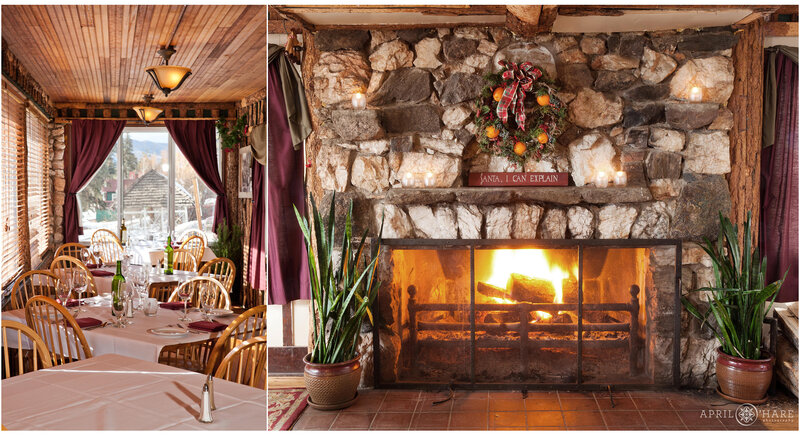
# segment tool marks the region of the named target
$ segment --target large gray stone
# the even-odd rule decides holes
[[[684,179],[656,179],[650,181],[649,188],[654,199],[658,200],[662,200],[677,197],[680,195],[685,184]]]
[[[436,36],[436,30],[431,28],[417,28],[413,29],[406,29],[398,30],[397,33],[398,38],[412,44],[416,43],[424,38],[431,38]]]
[[[327,52],[345,49],[350,50],[361,50],[369,39],[369,32],[364,30],[322,30],[315,33],[314,43],[317,49],[322,52]]]
[[[514,207],[513,239],[536,239],[538,226],[544,210],[541,206],[533,204],[517,203]]]
[[[543,69],[549,78],[555,80],[557,76],[556,64],[552,54],[547,48],[531,42],[518,42],[507,46],[497,51],[494,56],[492,63],[493,71],[498,72],[501,68],[497,61],[504,60],[519,64],[523,62],[530,62]]]
[[[457,38],[450,38],[444,40],[442,45],[443,53],[445,60],[449,62],[457,62],[476,52],[479,42],[473,39]]]
[[[440,239],[457,239],[458,234],[455,214],[451,208],[447,206],[438,206],[434,207],[415,205],[408,207],[409,216],[414,226],[416,235],[421,238]]]
[[[624,118],[622,126],[626,128],[650,124],[657,123],[663,120],[664,110],[664,106],[660,103],[646,103],[644,104],[637,104],[627,105],[624,110]]]
[[[731,172],[730,159],[730,139],[726,131],[712,131],[710,132],[690,132],[686,149],[684,152],[685,160],[685,171],[700,174],[725,174]]]
[[[634,69],[639,67],[639,58],[624,57],[617,54],[607,54],[605,55],[596,56],[591,63],[592,68],[596,70],[610,70],[615,71],[627,69]]]
[[[428,171],[434,174],[434,187],[451,187],[456,180],[461,174],[461,159],[438,153],[432,154],[411,152],[403,154],[401,163],[396,171],[397,180],[402,179],[403,175],[409,172],[418,175],[421,179]]]
[[[737,39],[732,32],[716,32],[714,33],[704,32],[684,37],[682,41],[677,44],[677,50],[683,52],[702,52],[721,51],[732,48],[735,44]]]
[[[669,237],[670,219],[666,205],[662,202],[656,202],[649,205],[643,209],[634,223],[631,230],[631,236],[635,239],[664,239]]]
[[[314,91],[314,95],[325,105],[333,105],[350,102],[354,89],[366,89],[371,77],[371,69],[365,57],[361,52],[352,50],[341,50],[334,52],[323,52],[320,56],[312,71],[311,86]]]
[[[608,137],[597,131],[593,131],[570,143],[568,147],[569,151],[569,159],[572,170],[571,174],[576,186],[582,186],[591,182],[596,171],[608,171],[612,166],[612,162],[616,154],[614,147]]]
[[[683,149],[685,141],[684,133],[680,131],[656,127],[650,128],[649,141],[650,146],[666,151],[677,152]]]
[[[645,47],[640,70],[640,76],[645,82],[652,83],[660,83],[674,71],[677,66],[677,62],[668,55],[657,52]]]
[[[594,89],[601,91],[616,91],[626,89],[636,82],[637,78],[631,73],[627,71],[599,71],[594,84]]]
[[[619,54],[620,56],[632,58],[638,58],[642,56],[646,40],[645,35],[627,33],[625,34],[613,34],[608,37],[606,42],[609,52]]]
[[[721,56],[716,56],[708,58],[689,60],[675,72],[670,83],[671,95],[679,99],[688,100],[692,87],[700,87],[703,92],[703,101],[725,104],[728,100],[733,90],[734,70],[732,62],[729,58]]]
[[[599,211],[598,216],[597,237],[600,239],[627,239],[630,234],[630,230],[637,216],[636,208],[630,206],[608,205],[603,207]]]
[[[566,235],[567,219],[566,212],[562,209],[555,208],[547,210],[544,216],[541,225],[541,239],[564,239]]]
[[[381,118],[382,124],[388,133],[422,132],[437,133],[440,131],[440,121],[438,112],[435,106],[423,103],[414,105],[389,107],[383,108],[381,112]]]
[[[449,140],[434,138],[420,137],[419,142],[421,147],[443,153],[461,156],[464,149],[464,144],[454,140]]]
[[[598,37],[592,36],[584,36],[580,42],[580,47],[583,52],[590,55],[600,55],[606,53],[606,42],[602,39]]]
[[[388,71],[406,67],[411,67],[413,63],[414,54],[402,40],[393,40],[380,45],[369,57],[372,69],[378,71]]]
[[[734,124],[733,115],[732,111],[725,107],[719,109],[717,116],[711,124],[707,128],[710,130],[725,130],[727,131],[732,129]]]
[[[567,212],[568,226],[571,238],[576,239],[592,239],[594,232],[594,215],[588,208],[577,206],[569,208]]]
[[[602,93],[586,88],[579,91],[576,97],[569,105],[569,119],[575,124],[581,127],[590,128],[594,128],[612,125],[620,121],[622,117],[623,101],[618,97],[607,97]]]
[[[557,58],[558,63],[571,64],[579,63],[584,64],[587,62],[587,57],[578,47],[574,47],[557,54],[556,58]]]
[[[730,194],[727,182],[723,176],[717,175],[705,176],[685,173],[683,179],[686,184],[676,202],[677,205],[673,220],[672,231],[672,238],[683,238],[699,240],[703,237],[716,238],[719,231],[719,212],[726,216],[730,214],[731,204]]]
[[[382,192],[389,188],[389,166],[385,158],[381,156],[362,156],[357,156],[353,163],[351,173],[351,183],[355,186],[371,193],[375,193]]]
[[[681,175],[681,167],[682,159],[681,154],[658,150],[651,150],[648,155],[645,162],[647,171],[648,178],[653,179],[678,179]]]
[[[425,38],[415,44],[416,58],[414,61],[414,66],[420,68],[427,68],[432,69],[437,68],[441,65],[441,61],[439,60],[438,56],[441,51],[441,42],[436,38]]]
[[[440,100],[443,105],[450,105],[474,99],[479,96],[484,84],[483,80],[480,75],[461,73],[454,73],[444,81],[442,90],[440,94]]]
[[[379,120],[377,110],[333,110],[331,113],[331,126],[335,133],[341,138],[347,140],[366,140],[382,138],[384,133]]]
[[[458,231],[460,239],[480,239],[483,221],[483,214],[478,206],[470,204],[456,204],[455,209],[457,217]]]
[[[632,101],[648,101],[661,100],[667,98],[669,95],[669,88],[666,84],[660,85],[644,84],[629,89],[622,93],[623,98]]]
[[[578,92],[581,88],[592,87],[594,80],[592,74],[588,66],[584,64],[560,64],[558,67],[559,77],[565,91]]]
[[[701,128],[707,126],[717,117],[719,104],[713,103],[667,103],[665,109],[666,121],[673,127],[686,130],[692,130]]]
[[[349,182],[350,168],[350,163],[353,151],[347,149],[331,145],[324,144],[320,149],[317,156],[316,165],[316,173],[323,189],[344,192],[347,188]]]
[[[443,123],[450,129],[458,129],[464,126],[469,120],[472,115],[472,112],[466,104],[461,104],[455,105],[446,108],[442,116]]]
[[[398,102],[410,102],[417,103],[426,100],[430,97],[432,90],[432,81],[431,74],[424,70],[416,68],[403,68],[396,70],[390,71],[382,84],[370,98],[370,104],[378,106],[386,105]]]
[[[399,206],[391,204],[376,204],[374,208],[375,214],[375,221],[379,226],[383,217],[384,221],[382,237],[388,239],[401,239],[414,237],[414,229],[407,213]]]

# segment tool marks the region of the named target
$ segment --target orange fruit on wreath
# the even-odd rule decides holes
[[[501,87],[498,87],[493,93],[493,97],[494,101],[498,102],[501,100],[505,89]]]
[[[490,125],[486,127],[485,132],[486,132],[486,136],[490,139],[492,139],[496,138],[499,134],[499,130],[495,127]]]
[[[527,148],[527,146],[522,142],[516,142],[513,149],[516,154],[520,156],[521,156],[526,152]]]
[[[536,99],[537,103],[541,106],[545,106],[549,105],[550,101],[550,98],[548,94],[542,94],[544,95],[539,95]]]
[[[537,137],[537,139],[540,144],[544,144],[548,142],[549,138],[547,134],[545,133],[540,133]]]

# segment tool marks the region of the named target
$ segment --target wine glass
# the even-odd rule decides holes
[[[189,283],[185,283],[178,286],[177,291],[178,296],[182,302],[183,300],[184,306],[183,317],[179,318],[180,321],[192,321],[188,316],[188,301],[192,294],[192,287]]]
[[[81,256],[84,263],[87,267],[94,262],[92,262],[92,255],[89,249],[87,248],[82,248],[81,251]]]
[[[103,266],[103,261],[101,255],[102,250],[98,242],[94,244],[92,244],[91,248],[92,254],[93,254],[97,264],[101,269]]]
[[[64,308],[70,311],[67,305],[71,293],[71,289],[67,282],[59,279],[56,282],[55,288],[57,297]]]
[[[78,312],[86,312],[86,310],[83,306],[82,297],[83,292],[85,292],[88,285],[88,279],[83,271],[79,270],[73,271],[72,278],[72,287],[75,291],[78,296],[79,301],[78,308]]]
[[[203,283],[200,287],[199,294],[199,298],[203,311],[206,321],[211,321],[210,311],[214,308],[216,301],[216,293],[213,287],[208,283]]]

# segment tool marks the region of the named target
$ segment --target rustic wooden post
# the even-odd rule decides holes
[[[318,60],[320,55],[318,50],[315,45],[314,34],[304,29],[303,34],[303,45],[305,48],[301,66],[304,89],[312,123],[312,132],[305,141],[305,159],[309,166],[307,170],[306,181],[306,188],[307,194],[313,194],[315,198],[319,201],[323,198],[324,193],[319,180],[316,176],[316,160],[317,154],[321,146],[321,142],[318,137],[318,133],[320,130],[320,122],[317,110],[321,107],[321,103],[314,93],[311,85],[313,76],[313,69]],[[307,210],[311,210],[309,203],[308,206]]]
[[[639,349],[638,333],[639,327],[639,323],[638,319],[639,313],[639,300],[638,295],[640,292],[640,288],[634,284],[630,289],[631,300],[630,301],[630,312],[631,318],[629,326],[630,330],[629,335],[629,344],[630,352],[629,356],[630,372],[632,376],[638,373],[639,361],[638,363]]]
[[[763,58],[764,24],[763,19],[759,18],[746,25],[742,31],[738,32],[739,38],[732,52],[732,57],[735,77],[733,91],[728,104],[734,116],[733,128],[730,133],[731,172],[728,178],[732,208],[730,216],[732,223],[739,225],[739,239],[742,243],[742,234],[748,211],[752,212],[751,230],[757,242],[758,236],[760,213],[760,178],[762,135],[763,91]]]

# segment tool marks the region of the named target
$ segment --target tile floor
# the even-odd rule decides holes
[[[529,392],[525,398],[521,392],[472,391],[456,391],[452,400],[437,404],[433,402],[447,398],[447,393],[437,392],[390,390],[363,390],[356,405],[341,411],[321,411],[307,407],[292,430],[631,430],[798,430],[797,399],[785,397],[758,407],[760,411],[769,410],[770,418],[763,418],[747,427],[738,424],[734,412],[738,406],[708,392],[654,392],[646,391],[614,392],[614,408],[607,392]]]

